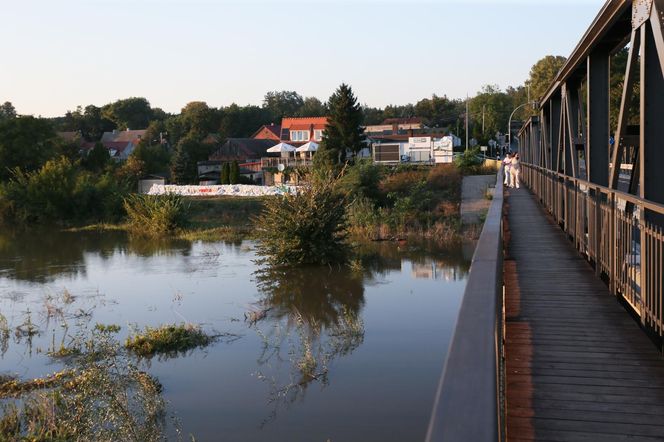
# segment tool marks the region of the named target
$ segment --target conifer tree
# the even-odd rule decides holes
[[[232,161],[234,162],[230,164],[229,175],[229,184],[237,184],[239,180],[239,166],[237,161]]]
[[[179,184],[187,184],[191,178],[189,163],[190,163],[188,154],[182,145],[178,145],[175,150],[171,163],[171,178],[174,183]]]
[[[346,161],[346,151],[350,150],[355,156],[364,146],[364,130],[361,126],[363,121],[363,114],[351,87],[345,84],[341,84],[329,99],[329,117],[320,147],[315,157],[315,163],[320,165],[324,164],[333,165]]]
[[[226,184],[230,184],[230,167],[229,163],[225,162],[227,163],[223,163],[220,174],[220,184],[224,185]]]

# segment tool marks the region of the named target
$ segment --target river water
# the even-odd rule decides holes
[[[132,239],[121,233],[67,233],[48,231],[26,234],[0,233],[0,310],[13,333],[0,347],[0,373],[36,378],[63,368],[65,362],[48,357],[48,350],[69,342],[96,323],[121,325],[119,338],[123,340],[134,328],[184,322],[197,324],[221,337],[210,346],[183,354],[138,361],[141,367],[160,380],[170,415],[176,416],[184,435],[193,434],[197,441],[314,441],[327,442],[418,441],[424,438],[436,388],[464,290],[470,257],[458,246],[443,249],[411,244],[367,244],[360,246],[362,265],[354,269],[311,268],[259,274],[252,243],[152,241]],[[312,376],[303,376],[299,363],[306,358],[313,362]],[[29,323],[39,332],[31,337],[19,332]]]

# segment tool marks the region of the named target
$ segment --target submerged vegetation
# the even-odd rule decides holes
[[[131,441],[149,441],[166,440],[165,428],[166,408],[161,393],[161,385],[156,379],[139,369],[126,354],[120,351],[120,345],[113,335],[118,328],[99,326],[94,328],[92,336],[85,343],[84,350],[74,361],[74,366],[42,378],[26,381],[14,379],[0,379],[0,397],[3,401],[0,422],[0,439],[8,440],[62,441],[66,440]]]
[[[264,209],[260,215],[254,219],[258,239],[257,252],[264,262],[272,266],[297,265],[327,265],[344,263],[348,256],[346,212],[346,198],[336,190],[337,180],[329,176],[306,185],[296,193],[273,198],[266,201]]]
[[[205,347],[214,341],[215,337],[204,332],[199,326],[191,324],[173,324],[156,327],[145,327],[144,331],[136,334],[128,338],[125,343],[125,347],[135,354],[142,357],[149,358],[159,354],[171,355],[186,352],[189,350],[200,347]]]
[[[183,197],[173,194],[158,196],[134,194],[125,198],[124,203],[124,207],[127,213],[128,227],[131,232],[136,234],[148,236],[159,236],[175,232],[179,229],[186,226],[188,221],[189,206]]]

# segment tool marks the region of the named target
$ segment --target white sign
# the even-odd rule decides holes
[[[410,150],[417,149],[431,149],[431,144],[432,140],[431,137],[410,137],[408,146]]]
[[[481,146],[480,149],[482,152],[486,152],[487,150],[487,146]]]
[[[451,154],[453,150],[454,146],[454,142],[453,138],[448,136],[449,137],[444,137],[440,140],[434,142],[434,150],[439,151],[449,152],[449,154]]]

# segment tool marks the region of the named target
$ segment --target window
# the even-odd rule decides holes
[[[303,130],[291,130],[290,133],[290,140],[293,141],[308,141],[309,139],[309,131]]]
[[[314,140],[316,141],[320,141],[322,140],[323,130],[317,129],[315,130],[314,131]]]

